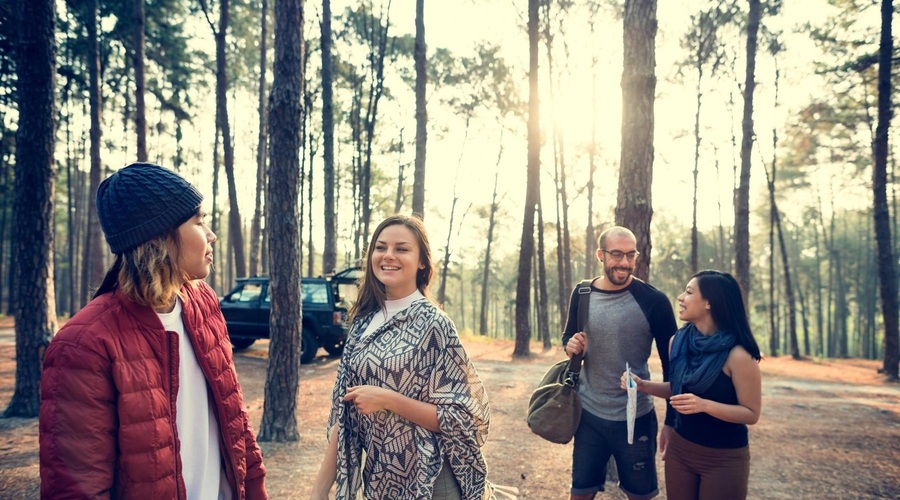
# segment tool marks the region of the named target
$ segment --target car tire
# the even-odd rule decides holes
[[[235,351],[236,350],[242,350],[247,348],[254,344],[256,339],[246,338],[231,338],[231,343]]]
[[[315,337],[312,332],[305,328],[301,331],[301,343],[300,364],[307,364],[312,362],[319,347]]]
[[[341,341],[336,344],[322,346],[330,356],[337,357],[341,356],[344,350],[345,341]]]

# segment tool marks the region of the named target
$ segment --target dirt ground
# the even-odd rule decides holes
[[[887,384],[877,372],[879,362],[859,360],[821,360],[793,361],[789,357],[766,358],[760,364],[763,374],[763,408],[761,421],[750,429],[751,456],[750,499],[900,499],[900,384]],[[558,348],[541,354],[539,344],[532,345],[533,358],[523,361],[512,361],[512,342],[478,338],[462,339],[488,390],[492,406],[491,432],[484,450],[490,470],[488,479],[513,495],[498,494],[498,498],[565,499],[568,494],[572,446],[547,443],[530,432],[523,419],[530,393],[546,368],[565,355]],[[312,364],[302,366],[297,418],[302,439],[291,444],[261,443],[268,472],[267,487],[272,499],[306,499],[325,448],[324,428],[338,360],[321,353]],[[38,499],[39,484],[37,419],[0,419],[0,499]],[[268,341],[263,341],[236,355],[236,364],[253,426],[258,428],[262,412]],[[5,408],[12,394],[15,372],[15,350],[11,332],[0,321],[0,407]],[[614,484],[609,484],[599,499],[625,499]],[[662,478],[663,462],[657,460],[662,495],[657,498],[666,498]],[[661,401],[656,408],[661,421],[664,409]],[[658,360],[652,368],[656,379],[659,375]]]

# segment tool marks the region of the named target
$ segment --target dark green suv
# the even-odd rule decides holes
[[[337,356],[342,354],[347,335],[345,324],[347,310],[356,298],[357,292],[356,282],[361,275],[361,269],[353,267],[331,276],[305,277],[301,279],[302,315],[301,354],[300,361],[304,364],[313,361],[319,347],[324,348],[330,355]],[[265,276],[238,279],[234,288],[219,301],[232,344],[235,349],[245,349],[261,338],[269,338],[269,319],[270,311],[269,278]]]

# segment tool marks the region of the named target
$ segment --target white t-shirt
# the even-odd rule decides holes
[[[186,333],[182,316],[182,301],[177,297],[174,311],[167,313],[157,313],[166,331],[177,333],[179,351],[178,376],[179,384],[176,400],[176,426],[180,443],[180,454],[183,478],[189,500],[204,500],[208,499],[231,500],[232,494],[222,463],[217,422],[214,411],[210,406],[209,396],[206,379],[198,362],[192,345]]]
[[[380,313],[376,313],[361,337],[365,337],[369,335],[386,322],[397,313],[410,306],[414,301],[424,297],[417,288],[413,293],[406,297],[395,300],[385,300],[385,307]]]

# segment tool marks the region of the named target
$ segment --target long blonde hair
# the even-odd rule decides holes
[[[134,248],[116,255],[115,261],[107,272],[101,285],[94,295],[95,298],[103,294],[118,289],[133,302],[153,308],[163,308],[171,305],[176,296],[181,296],[182,285],[192,283],[191,277],[178,265],[178,250],[180,246],[180,239],[178,233],[178,226],[173,226],[164,233],[141,244]]]
[[[414,216],[394,215],[381,222],[374,231],[366,251],[363,276],[360,281],[358,298],[348,313],[348,323],[352,323],[357,317],[361,317],[373,311],[384,308],[386,297],[385,286],[375,277],[371,262],[372,258],[371,251],[382,231],[387,227],[394,225],[402,225],[409,229],[416,236],[419,252],[419,259],[424,268],[418,270],[416,276],[416,286],[420,293],[437,306],[429,287],[434,274],[434,267],[427,232],[421,219]]]

